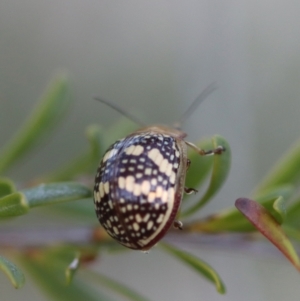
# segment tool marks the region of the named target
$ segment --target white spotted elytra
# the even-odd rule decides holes
[[[148,250],[163,237],[172,225],[180,229],[182,228],[182,223],[175,220],[184,192],[189,193],[196,190],[185,187],[186,172],[190,162],[187,157],[187,145],[196,150],[200,155],[221,154],[225,149],[221,146],[209,151],[204,151],[193,144],[184,140],[187,135],[178,129],[161,126],[149,126],[132,133],[126,137],[117,141],[108,148],[102,159],[95,178],[94,193],[95,210],[101,224],[109,235],[125,247],[138,250]],[[210,86],[197,98],[189,109],[187,113],[213,90]],[[110,103],[98,99],[119,111],[121,110]],[[133,119],[127,112],[123,113]]]

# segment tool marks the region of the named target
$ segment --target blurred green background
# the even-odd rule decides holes
[[[1,0],[0,7],[0,136],[5,143],[21,124],[52,77],[60,70],[67,71],[72,83],[71,92],[76,104],[71,113],[56,133],[10,174],[21,182],[38,173],[42,173],[54,167],[58,167],[68,159],[84,150],[87,145],[84,132],[87,125],[95,123],[108,127],[118,120],[119,114],[93,100],[92,95],[96,94],[103,98],[113,101],[130,110],[146,123],[172,123],[207,85],[216,81],[219,88],[198,109],[186,123],[184,130],[188,132],[191,142],[217,133],[225,137],[231,145],[233,158],[231,174],[224,187],[214,200],[201,212],[201,216],[232,205],[238,197],[249,195],[251,191],[281,154],[299,137],[300,87],[300,38],[299,2],[293,1],[286,2],[276,1],[153,1],[149,2],[127,1],[32,1]],[[101,258],[97,268],[106,274],[132,286],[153,300],[299,300],[299,275],[283,257],[274,257],[264,252],[242,254],[237,250],[212,249],[202,245],[188,245],[184,247],[211,264],[219,272],[226,284],[228,292],[225,296],[218,295],[213,288],[185,267],[160,251],[155,249],[147,255],[137,252],[127,252],[118,256]],[[16,291],[11,288],[4,276],[0,273],[1,300],[47,300],[39,291],[34,289],[29,279],[23,289]],[[34,222],[41,223],[37,211]]]

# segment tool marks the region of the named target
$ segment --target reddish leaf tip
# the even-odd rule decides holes
[[[246,198],[240,198],[236,200],[235,205],[236,207],[253,225],[259,231],[277,247],[292,263],[300,272],[300,263],[299,258],[296,252],[288,238],[279,224],[271,214],[260,204],[250,199]]]
[[[235,202],[235,206],[241,211],[243,212],[248,209],[249,209],[249,204],[250,206],[249,199],[245,198],[238,198]]]

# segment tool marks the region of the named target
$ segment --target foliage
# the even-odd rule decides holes
[[[5,177],[6,172],[19,161],[55,128],[70,106],[71,100],[68,91],[68,82],[65,76],[58,76],[46,92],[31,115],[19,131],[0,151],[0,217],[3,221],[2,226],[10,218],[28,214],[35,208],[50,205],[62,216],[79,220],[86,219],[90,225],[90,232],[77,245],[63,240],[53,245],[37,243],[34,247],[13,248],[9,255],[13,261],[18,261],[24,272],[7,258],[0,255],[0,268],[8,277],[14,287],[19,288],[24,284],[25,275],[30,274],[35,280],[37,285],[54,300],[112,300],[106,295],[95,291],[91,282],[111,290],[127,300],[141,301],[147,299],[123,284],[88,268],[87,264],[95,261],[100,253],[107,250],[127,251],[112,241],[100,226],[95,226],[95,215],[92,203],[92,180],[82,184],[78,179],[93,179],[92,172],[99,162],[104,149],[113,138],[125,133],[129,128],[128,123],[123,122],[106,131],[106,136],[98,125],[92,125],[85,130],[89,145],[86,152],[71,160],[59,169],[31,180],[26,188],[19,188],[13,180]],[[236,201],[236,208],[230,208],[201,220],[184,222],[184,234],[193,233],[250,232],[259,231],[281,250],[296,268],[300,270],[299,258],[287,236],[300,239],[299,225],[300,197],[297,189],[299,178],[300,142],[284,157],[255,191],[251,198],[241,198]],[[222,145],[227,149],[222,155],[202,157],[191,150],[188,155],[192,163],[186,179],[187,187],[198,187],[208,182],[206,190],[201,198],[182,210],[179,216],[183,219],[193,217],[195,213],[211,200],[224,183],[229,172],[231,155],[230,147],[224,138],[215,135],[211,140],[205,140],[197,144],[200,148],[209,149]],[[162,249],[175,257],[214,284],[219,293],[225,293],[225,287],[219,275],[206,263],[189,253],[169,244],[161,243]],[[296,200],[292,205],[286,207],[287,201]],[[0,242],[0,246],[5,254],[6,248]]]

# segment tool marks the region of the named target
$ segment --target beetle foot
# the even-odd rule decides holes
[[[216,154],[222,154],[225,150],[226,152],[226,148],[222,146],[219,146],[213,150],[213,153]]]
[[[187,161],[187,165],[186,170],[188,170],[191,164],[191,162],[188,158]]]
[[[226,151],[226,148],[222,146],[218,146],[214,149],[208,150],[206,151],[197,147],[196,145],[190,142],[185,141],[186,144],[195,150],[201,155],[205,156],[206,155],[219,155]]]
[[[193,188],[191,188],[185,187],[184,189],[185,193],[189,195],[193,193],[197,193],[199,191]]]
[[[207,150],[207,151],[202,150],[202,155],[220,155],[225,151],[226,151],[225,147],[221,146],[218,146],[217,148],[211,150]]]
[[[176,220],[176,222],[175,220],[173,224],[174,228],[181,230],[183,230],[183,223],[180,221]]]

